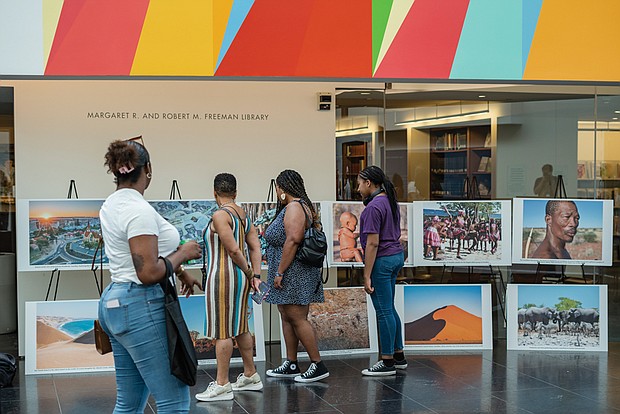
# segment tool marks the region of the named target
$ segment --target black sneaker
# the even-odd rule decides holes
[[[396,369],[405,370],[408,366],[407,360],[404,358],[401,360],[394,360],[394,366]]]
[[[396,374],[396,370],[395,366],[390,367],[386,366],[382,360],[381,360],[371,367],[372,368],[362,370],[362,374],[368,376],[388,376]]]
[[[326,378],[330,375],[327,369],[322,361],[316,363],[311,363],[308,369],[304,374],[296,376],[294,379],[296,382],[307,383],[318,381],[322,379]]]
[[[294,363],[287,359],[282,364],[282,365],[274,369],[267,370],[266,373],[267,376],[283,378],[289,378],[298,376],[301,372],[297,364],[298,363]]]

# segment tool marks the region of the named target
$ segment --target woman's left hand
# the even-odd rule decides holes
[[[178,277],[181,282],[181,294],[187,298],[194,293],[194,286],[198,287],[198,289],[201,289],[201,286],[197,279],[187,274],[187,272],[183,272],[181,276]]]
[[[374,291],[374,287],[372,287],[371,277],[365,277],[364,280],[364,289],[369,295],[373,293]]]
[[[279,289],[283,288],[282,287],[283,276],[276,276],[274,279],[274,288]]]

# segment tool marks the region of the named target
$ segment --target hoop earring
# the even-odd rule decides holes
[[[151,173],[147,173],[146,175],[148,179],[151,179],[152,178],[152,174]]]
[[[287,194],[283,193],[280,195],[280,198],[283,202],[286,198],[286,195]]]

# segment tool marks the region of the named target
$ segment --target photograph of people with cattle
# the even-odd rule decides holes
[[[424,266],[465,266],[485,264],[494,265],[509,265],[511,261],[511,201],[471,201],[429,201],[413,203],[413,250],[414,260],[417,265]]]
[[[602,351],[607,351],[607,285],[532,285],[510,284],[507,291],[507,306],[508,316],[507,335],[508,349],[536,349]]]
[[[578,264],[612,266],[613,210],[613,200],[549,199],[514,199],[513,229],[514,233],[513,248],[513,263],[568,264]]]

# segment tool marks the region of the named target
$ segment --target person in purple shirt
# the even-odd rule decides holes
[[[365,207],[360,218],[360,241],[365,252],[364,267],[364,289],[370,296],[378,318],[381,353],[381,359],[370,368],[362,371],[363,376],[382,376],[395,375],[397,369],[407,369],[407,362],[403,351],[402,324],[394,305],[395,286],[397,276],[404,264],[404,253],[399,241],[401,235],[400,228],[400,212],[396,197],[394,186],[385,175],[382,169],[376,166],[369,166],[360,172],[357,179],[359,192],[362,196]]]

